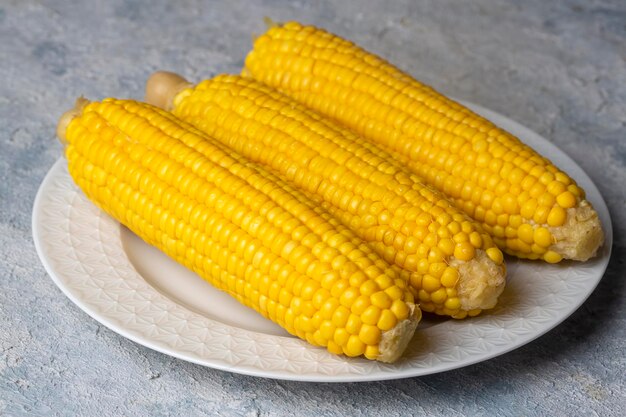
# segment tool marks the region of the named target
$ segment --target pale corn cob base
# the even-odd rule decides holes
[[[164,71],[159,71],[152,74],[146,83],[146,91],[145,100],[146,102],[168,111],[172,110],[174,106],[174,99],[179,93],[187,88],[193,87],[194,85],[176,73]]]
[[[383,362],[390,363],[397,361],[405,350],[412,339],[417,326],[422,316],[421,310],[415,305],[410,306],[409,318],[398,323],[393,329],[383,332],[379,344],[379,349],[380,353],[376,360]]]
[[[557,227],[547,227],[556,241],[549,249],[560,254],[566,259],[570,259],[580,261],[586,261],[595,256],[602,245],[604,239],[604,235],[598,214],[587,200],[582,200],[578,207],[567,209],[567,219],[564,225]]]
[[[458,268],[460,276],[468,277],[460,282],[457,290],[461,303],[462,309],[466,311],[491,309],[496,305],[498,298],[504,289],[506,281],[505,276],[500,267],[491,262],[484,251],[477,251],[475,259],[471,262],[465,262],[452,258],[449,264]]]

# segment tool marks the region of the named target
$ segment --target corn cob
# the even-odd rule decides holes
[[[397,164],[382,150],[270,88],[253,80],[231,75],[221,75],[192,87],[185,80],[170,73],[157,73],[149,79],[147,89],[147,101],[171,109],[176,116],[192,124],[226,146],[257,162],[264,164],[308,193],[333,215],[340,219],[370,244],[385,260],[411,272],[410,281],[423,311],[463,318],[494,306],[505,282],[502,254],[487,235],[437,193],[422,185],[414,174]]]
[[[513,136],[374,55],[339,37],[320,29],[293,22],[272,27],[255,41],[253,50],[247,56],[243,73],[274,87],[316,110],[344,124],[373,142],[384,147],[426,181],[444,193],[459,207],[481,224],[501,249],[522,258],[539,259],[554,263],[563,259],[586,260],[595,255],[604,238],[597,214],[585,197],[584,191],[568,175]]]
[[[167,113],[148,104],[106,98],[102,103],[81,101],[59,121],[57,134],[66,145],[65,155],[72,178],[92,201],[139,236],[223,291],[280,325],[290,333],[334,353],[392,362],[399,357],[409,342],[421,316],[407,283],[350,230],[289,185]]]

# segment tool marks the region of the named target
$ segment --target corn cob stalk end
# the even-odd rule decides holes
[[[399,359],[406,349],[414,334],[416,328],[422,317],[421,311],[414,303],[408,306],[410,310],[408,318],[400,322],[393,328],[382,333],[379,345],[379,354],[376,360],[387,363],[393,363]]]
[[[59,140],[63,145],[67,145],[66,131],[68,126],[72,119],[82,114],[83,108],[89,104],[89,100],[88,100],[82,96],[77,99],[73,108],[67,111],[61,116],[57,125],[56,133]]]
[[[192,86],[186,79],[175,73],[164,71],[157,71],[150,76],[146,84],[146,88],[145,101],[160,108],[170,111],[173,107],[173,100],[176,95],[183,90]]]
[[[550,249],[564,258],[580,261],[585,261],[595,256],[604,241],[604,233],[597,213],[587,200],[582,200],[577,207],[567,209],[567,219],[564,225],[557,227],[552,227],[548,229],[556,241]]]
[[[476,256],[471,262],[460,261],[454,258],[451,259],[450,265],[458,269],[459,275],[466,278],[459,281],[459,285],[457,289],[459,300],[461,304],[462,311],[468,312],[478,310],[486,310],[495,307],[499,296],[503,291],[506,281],[506,271],[505,264],[498,265],[491,260],[484,251],[477,251]]]

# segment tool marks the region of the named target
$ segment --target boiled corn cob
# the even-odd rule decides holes
[[[283,327],[290,333],[335,353],[391,362],[398,358],[409,342],[421,316],[407,283],[350,230],[286,183],[165,112],[149,105],[129,100],[106,99],[100,102],[79,101],[75,109],[65,114],[59,122],[58,135],[66,145],[65,153],[72,178],[92,201],[150,244],[155,246],[214,285]]]
[[[494,307],[505,281],[502,254],[494,245],[490,237],[437,193],[422,185],[412,173],[397,164],[389,155],[348,130],[331,122],[274,90],[253,80],[231,75],[221,75],[193,87],[172,73],[157,73],[150,78],[147,88],[147,101],[171,109],[176,116],[187,121],[228,147],[257,162],[264,164],[316,198],[325,209],[348,225],[389,262],[411,272],[410,280],[423,310],[459,318],[477,314],[481,309]]]
[[[597,214],[585,197],[584,191],[568,175],[513,136],[374,55],[339,37],[320,29],[292,22],[272,27],[255,41],[253,50],[247,56],[243,73],[274,87],[316,110],[344,124],[373,142],[383,146],[430,184],[446,194],[456,205],[482,224],[500,248],[518,257],[544,260],[553,263],[563,259],[586,260],[595,255],[603,240],[603,233]]]

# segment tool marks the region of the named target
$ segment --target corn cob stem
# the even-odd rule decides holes
[[[480,233],[467,218],[451,206],[435,192],[423,186],[415,176],[397,164],[383,151],[268,88],[252,81],[235,76],[220,76],[188,89],[188,82],[176,74],[159,72],[147,80],[146,101],[160,104],[221,142],[225,146],[232,147],[245,156],[268,166],[307,191],[309,196],[352,228],[389,262],[412,272],[411,281],[423,310],[462,318],[493,307],[504,286],[504,268],[500,251],[494,246],[488,235]],[[248,114],[264,115],[271,125],[260,123]]]
[[[145,100],[148,103],[168,111],[172,110],[174,106],[173,100],[176,95],[185,89],[193,87],[191,83],[181,76],[175,73],[166,71],[159,71],[152,74],[148,80],[146,89],[147,93]]]
[[[66,135],[67,128],[70,123],[75,117],[79,117],[82,113],[83,109],[89,104],[88,100],[81,96],[77,99],[73,108],[63,113],[57,125],[56,133],[58,138],[62,145],[67,146],[68,144],[67,140]]]
[[[62,115],[57,127],[58,137],[65,146],[70,173],[76,182],[92,201],[144,239],[213,284],[299,337],[332,352],[389,362],[397,360],[410,341],[421,315],[405,282],[348,229],[286,184],[275,182],[273,176],[230,151],[224,152],[207,138],[160,110],[137,102],[107,99],[101,104],[78,100],[75,108]],[[208,149],[210,157],[203,156],[196,148]],[[344,241],[352,242],[351,246],[337,244]],[[389,302],[379,306],[381,299]]]
[[[460,208],[480,222],[499,247],[509,253],[523,258],[540,259],[553,263],[563,259],[586,260],[596,254],[604,239],[599,217],[574,181],[550,162],[511,135],[376,56],[348,41],[318,28],[291,23],[271,26],[267,32],[255,40],[253,49],[247,57],[242,73],[267,84],[354,130],[370,141],[384,147],[396,158],[450,198]]]
[[[566,210],[566,221],[562,226],[552,227],[547,227],[553,237],[554,242],[549,249],[559,254],[564,258],[579,261],[586,261],[596,255],[604,240],[604,236],[599,218],[596,212],[588,201],[583,199],[577,206]]]

